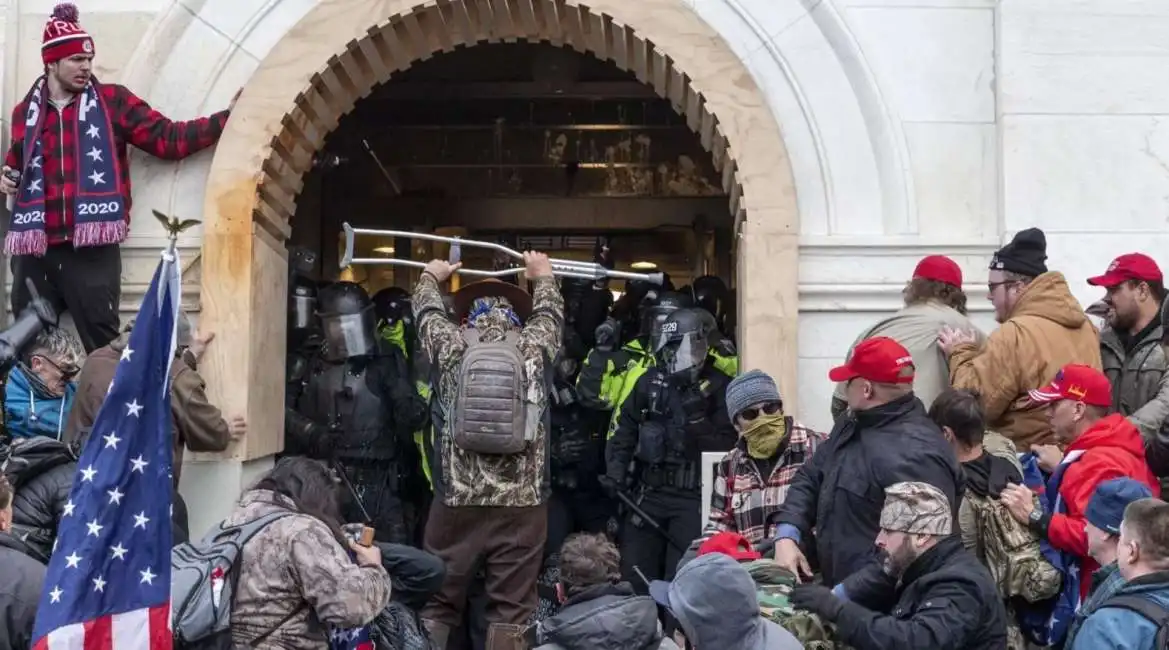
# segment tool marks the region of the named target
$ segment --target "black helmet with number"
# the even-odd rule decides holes
[[[374,306],[367,292],[360,285],[350,282],[336,282],[320,290],[318,298],[318,309],[325,340],[325,357],[333,362],[353,357],[374,354],[377,350]]]
[[[678,310],[691,307],[692,303],[688,296],[679,293],[667,292],[656,294],[652,290],[643,301],[640,307],[640,330],[641,334],[652,338],[657,333],[659,325],[672,313]]]
[[[667,316],[658,328],[657,333],[652,340],[654,353],[658,363],[670,376],[680,376],[695,380],[705,364],[710,348],[709,340],[713,330],[709,315],[703,314],[701,310],[690,308],[676,310]]]

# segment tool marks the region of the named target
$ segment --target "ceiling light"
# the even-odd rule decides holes
[[[396,249],[392,246],[380,246],[373,249],[374,253],[390,254],[394,254]]]
[[[657,269],[657,264],[653,262],[647,261],[637,261],[632,264],[631,267],[636,270],[650,270]]]

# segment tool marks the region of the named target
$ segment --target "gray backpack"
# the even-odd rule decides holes
[[[285,511],[270,513],[236,526],[221,525],[198,543],[183,543],[172,549],[171,617],[175,649],[217,650],[234,648],[231,639],[231,612],[239,576],[239,569],[243,547],[249,540],[274,521],[296,513]],[[256,645],[302,610],[303,606],[251,643]]]
[[[535,437],[541,414],[534,412],[536,402],[525,395],[524,378],[525,361],[518,348],[519,332],[508,332],[503,340],[496,342],[482,342],[474,329],[467,329],[462,332],[467,344],[460,366],[450,431],[455,445],[466,451],[491,455],[509,455],[523,452]]]

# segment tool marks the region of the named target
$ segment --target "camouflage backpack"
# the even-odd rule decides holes
[[[1062,585],[1062,574],[1043,556],[1038,538],[1024,525],[1017,522],[997,499],[978,496],[967,491],[964,497],[975,516],[977,536],[981,551],[980,559],[988,569],[994,579],[999,592],[1005,599],[1017,597],[1030,602],[1038,602],[1052,597],[1058,593]]]
[[[796,582],[793,575],[770,559],[762,559],[742,563],[757,585],[757,596],[762,616],[767,619],[781,626],[795,636],[807,650],[849,650],[847,646],[834,640],[832,636],[832,625],[824,622],[815,614],[804,611],[797,611],[792,608],[790,602],[790,594]]]

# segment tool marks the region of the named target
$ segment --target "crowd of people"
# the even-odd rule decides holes
[[[738,364],[734,291],[713,275],[683,285],[629,281],[616,300],[608,282],[556,277],[546,255],[527,252],[522,280],[475,282],[447,290],[459,264],[429,262],[413,287],[368,292],[359,284],[314,278],[311,252],[290,251],[285,450],[272,469],[246,490],[220,530],[249,531],[233,571],[229,633],[234,645],[259,648],[352,648],[354,638],[393,650],[787,649],[1162,649],[1169,639],[1169,504],[1159,498],[1169,482],[1169,363],[1164,276],[1155,261],[1140,252],[1122,255],[1090,283],[1104,295],[1084,310],[1059,271],[1048,270],[1045,233],[1034,228],[1018,232],[989,262],[988,292],[999,327],[982,333],[968,318],[961,268],[945,256],[926,256],[905,284],[904,308],[861,333],[826,379],[835,383],[832,431],[815,431],[793,419],[772,376]],[[0,189],[15,200],[5,250],[13,256],[15,324],[0,334],[3,407],[0,476],[0,649],[28,647],[59,525],[71,513],[79,450],[87,441],[133,329],[118,322],[120,244],[129,228],[128,144],[174,159],[214,144],[229,112],[187,122],[169,122],[122,86],[99,84],[92,74],[93,43],[71,5],[60,5],[44,29],[44,73],[18,107]],[[214,337],[180,315],[170,376],[174,544],[188,548],[210,543],[191,533],[178,487],[183,450],[221,451],[247,434],[247,422],[210,403],[198,364]],[[718,455],[703,505],[705,456]],[[70,312],[79,336],[56,326],[60,311]]]

